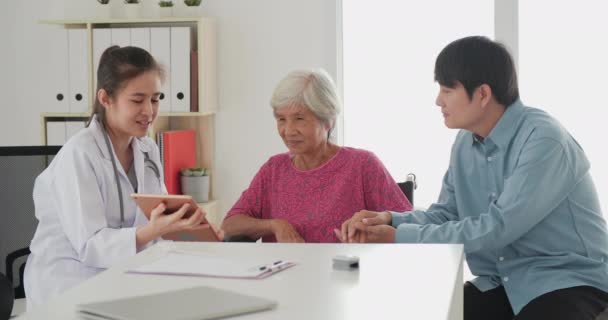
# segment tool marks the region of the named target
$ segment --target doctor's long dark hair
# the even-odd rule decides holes
[[[156,61],[149,52],[141,48],[128,46],[127,47],[111,46],[104,51],[100,59],[97,71],[97,87],[95,91],[95,100],[90,118],[87,124],[87,127],[95,114],[104,126],[107,127],[105,109],[97,97],[97,93],[100,89],[104,89],[111,98],[115,98],[118,91],[126,86],[126,82],[148,71],[157,71],[162,81],[165,79],[165,71]]]

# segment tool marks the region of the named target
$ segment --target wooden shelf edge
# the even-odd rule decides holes
[[[214,111],[208,111],[204,112],[165,112],[159,113],[158,117],[203,117],[213,115],[217,112]],[[53,117],[62,117],[66,118],[75,117],[89,117],[91,113],[53,113],[46,112],[41,114],[42,118]]]
[[[201,207],[207,207],[212,206],[217,204],[217,200],[215,199],[213,200],[211,200],[207,202],[201,203],[196,203]]]
[[[196,112],[162,112],[157,116],[165,117],[169,116],[170,117],[191,117],[189,116],[198,117],[202,117],[212,115],[213,115],[217,112],[214,110],[210,111]]]
[[[201,207],[207,214],[207,219],[209,223],[216,227],[220,227],[223,219],[222,218],[218,210],[218,201],[215,199],[205,203],[198,203],[199,207]]]
[[[52,113],[44,112],[46,113],[41,113],[41,114],[43,118],[52,117],[61,117],[68,118],[73,117],[77,118],[84,117],[90,117],[90,113]]]
[[[58,25],[75,25],[98,24],[118,24],[141,23],[164,23],[187,22],[197,22],[208,17],[199,16],[197,17],[168,17],[134,18],[95,18],[95,17],[83,19],[54,19],[46,20],[48,19],[39,20],[39,23],[43,24]]]

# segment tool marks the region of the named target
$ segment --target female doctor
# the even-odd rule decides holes
[[[163,78],[163,70],[149,53],[139,48],[114,46],[107,49],[101,57],[97,75],[97,97],[88,126],[73,137],[65,144],[46,170],[36,179],[33,195],[38,226],[30,247],[31,253],[28,258],[25,271],[25,285],[28,307],[43,303],[52,297],[137,253],[153,241],[170,232],[201,228],[204,214],[200,209],[188,219],[181,219],[187,209],[187,204],[173,215],[163,215],[164,208],[162,204],[152,211],[150,222],[143,214],[130,197],[130,193],[166,194],[160,162],[159,151],[154,141],[145,135],[158,113],[161,82]]]

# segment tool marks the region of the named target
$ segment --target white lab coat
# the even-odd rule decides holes
[[[46,302],[54,296],[112,266],[136,254],[136,226],[146,224],[148,220],[130,197],[135,191],[126,174],[119,162],[112,147],[112,155],[116,160],[124,205],[124,228],[120,229],[120,212],[116,181],[110,156],[100,123],[94,119],[88,128],[82,130],[65,144],[46,170],[36,179],[33,195],[35,206],[35,215],[39,222],[36,232],[30,246],[31,251],[26,264],[24,280],[28,308]],[[152,139],[146,137],[131,140],[134,154],[134,167],[137,179],[137,192],[155,194],[166,193],[158,148]],[[144,166],[144,151],[148,154],[160,170],[161,178],[157,178],[153,170]]]

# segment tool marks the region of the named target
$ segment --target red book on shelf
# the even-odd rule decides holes
[[[165,184],[169,194],[181,194],[180,177],[180,170],[189,167],[194,167],[196,164],[196,160],[195,131],[191,129],[189,130],[166,131],[162,133],[162,143],[163,147],[162,151],[163,163],[165,178]]]

